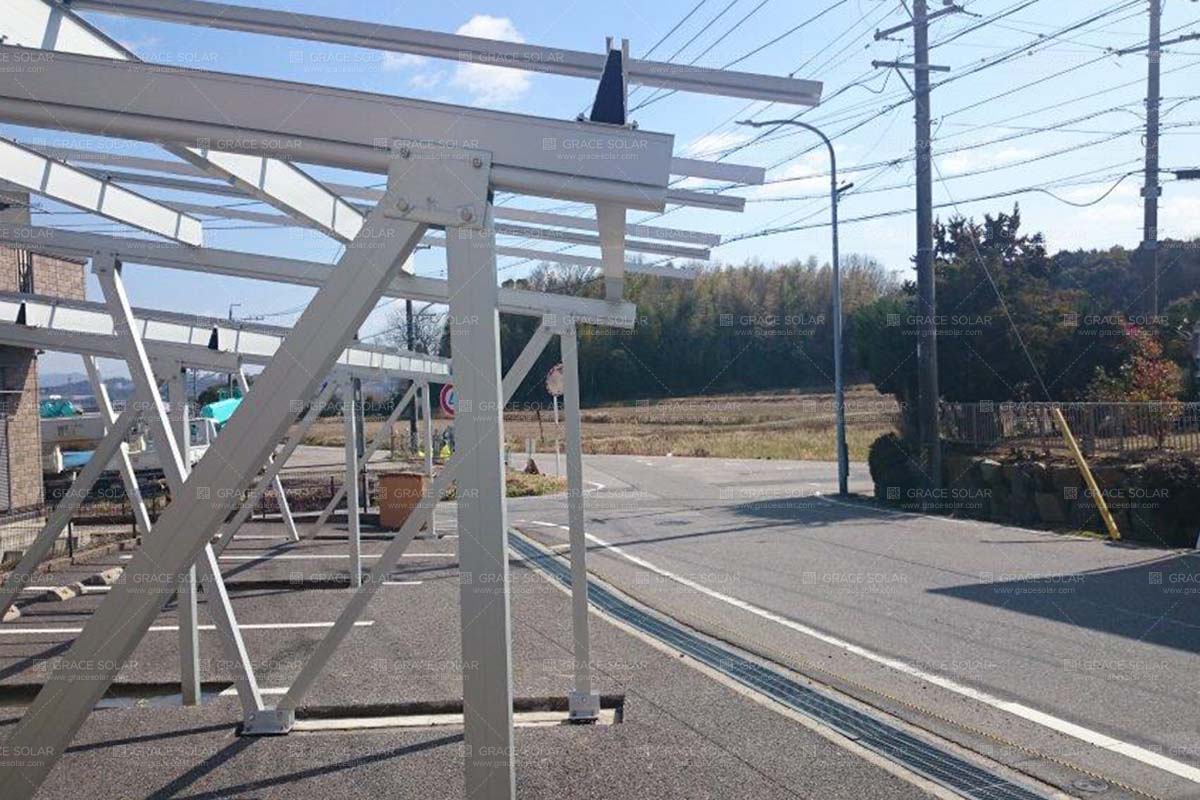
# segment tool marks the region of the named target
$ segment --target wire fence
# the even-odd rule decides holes
[[[1152,402],[1000,403],[983,401],[978,403],[941,403],[941,433],[943,440],[981,451],[1027,449],[1048,452],[1066,451],[1066,444],[1054,421],[1052,409],[1060,408],[1085,455],[1130,456],[1159,451],[1200,454],[1200,402]]]

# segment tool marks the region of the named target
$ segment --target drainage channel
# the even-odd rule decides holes
[[[594,582],[589,582],[589,602],[605,613],[716,670],[736,681],[802,714],[834,729],[861,745],[962,796],[976,800],[1047,800],[1048,796],[1018,784],[854,708],[815,691],[777,672],[703,638],[673,623],[648,614]],[[569,587],[571,583],[569,567],[559,558],[547,554],[516,532],[509,539],[510,547],[528,563]]]

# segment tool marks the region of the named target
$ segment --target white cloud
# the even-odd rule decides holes
[[[1009,146],[997,149],[987,148],[959,151],[939,157],[935,156],[935,160],[942,175],[946,176],[1006,165],[1029,159],[1039,155],[1039,151],[1033,149]]]
[[[531,87],[531,77],[527,72],[484,64],[460,64],[456,68],[451,79],[452,86],[469,92],[477,105],[498,106],[511,104],[526,94]],[[457,29],[456,34],[520,43],[524,43],[524,38],[509,18],[477,14]]]
[[[414,74],[409,80],[409,84],[415,88],[425,90],[430,90],[438,87],[444,82],[445,72],[440,70],[434,72]]]
[[[423,65],[429,60],[425,57],[413,54],[405,53],[385,52],[382,59],[381,68],[388,71],[393,71],[405,69],[411,67]]]
[[[713,158],[719,155],[724,151],[743,143],[750,138],[749,134],[733,131],[706,134],[696,139],[683,148],[683,155],[693,158]]]
[[[768,180],[773,182],[753,189],[748,197],[759,199],[800,195],[817,195],[826,194],[830,191],[829,174],[829,158],[827,149],[823,146],[818,146],[789,165],[768,173]],[[834,144],[839,164],[847,163],[845,149],[838,143]],[[844,183],[853,180],[852,176],[838,181]]]

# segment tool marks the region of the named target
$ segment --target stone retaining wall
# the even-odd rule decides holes
[[[906,509],[1058,530],[1107,533],[1093,497],[1075,463],[1062,463],[1014,454],[1003,459],[948,451],[943,455],[943,489],[935,492],[926,489],[916,461],[902,441],[885,437],[872,446],[871,472],[878,501]],[[1195,547],[1200,524],[1200,462],[1193,458],[1168,455],[1142,463],[1099,463],[1092,465],[1093,474],[1124,539],[1166,547]]]

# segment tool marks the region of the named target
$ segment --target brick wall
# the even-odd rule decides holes
[[[8,510],[3,507],[5,492],[0,488],[0,512],[40,504],[43,498],[38,382],[36,351],[27,349],[0,346],[0,425],[6,425],[7,454],[0,452],[0,480],[7,483]],[[0,247],[0,291],[30,291],[39,294],[70,299],[85,299],[85,276],[83,263],[15,249]],[[0,194],[0,222],[29,225],[28,196]]]

